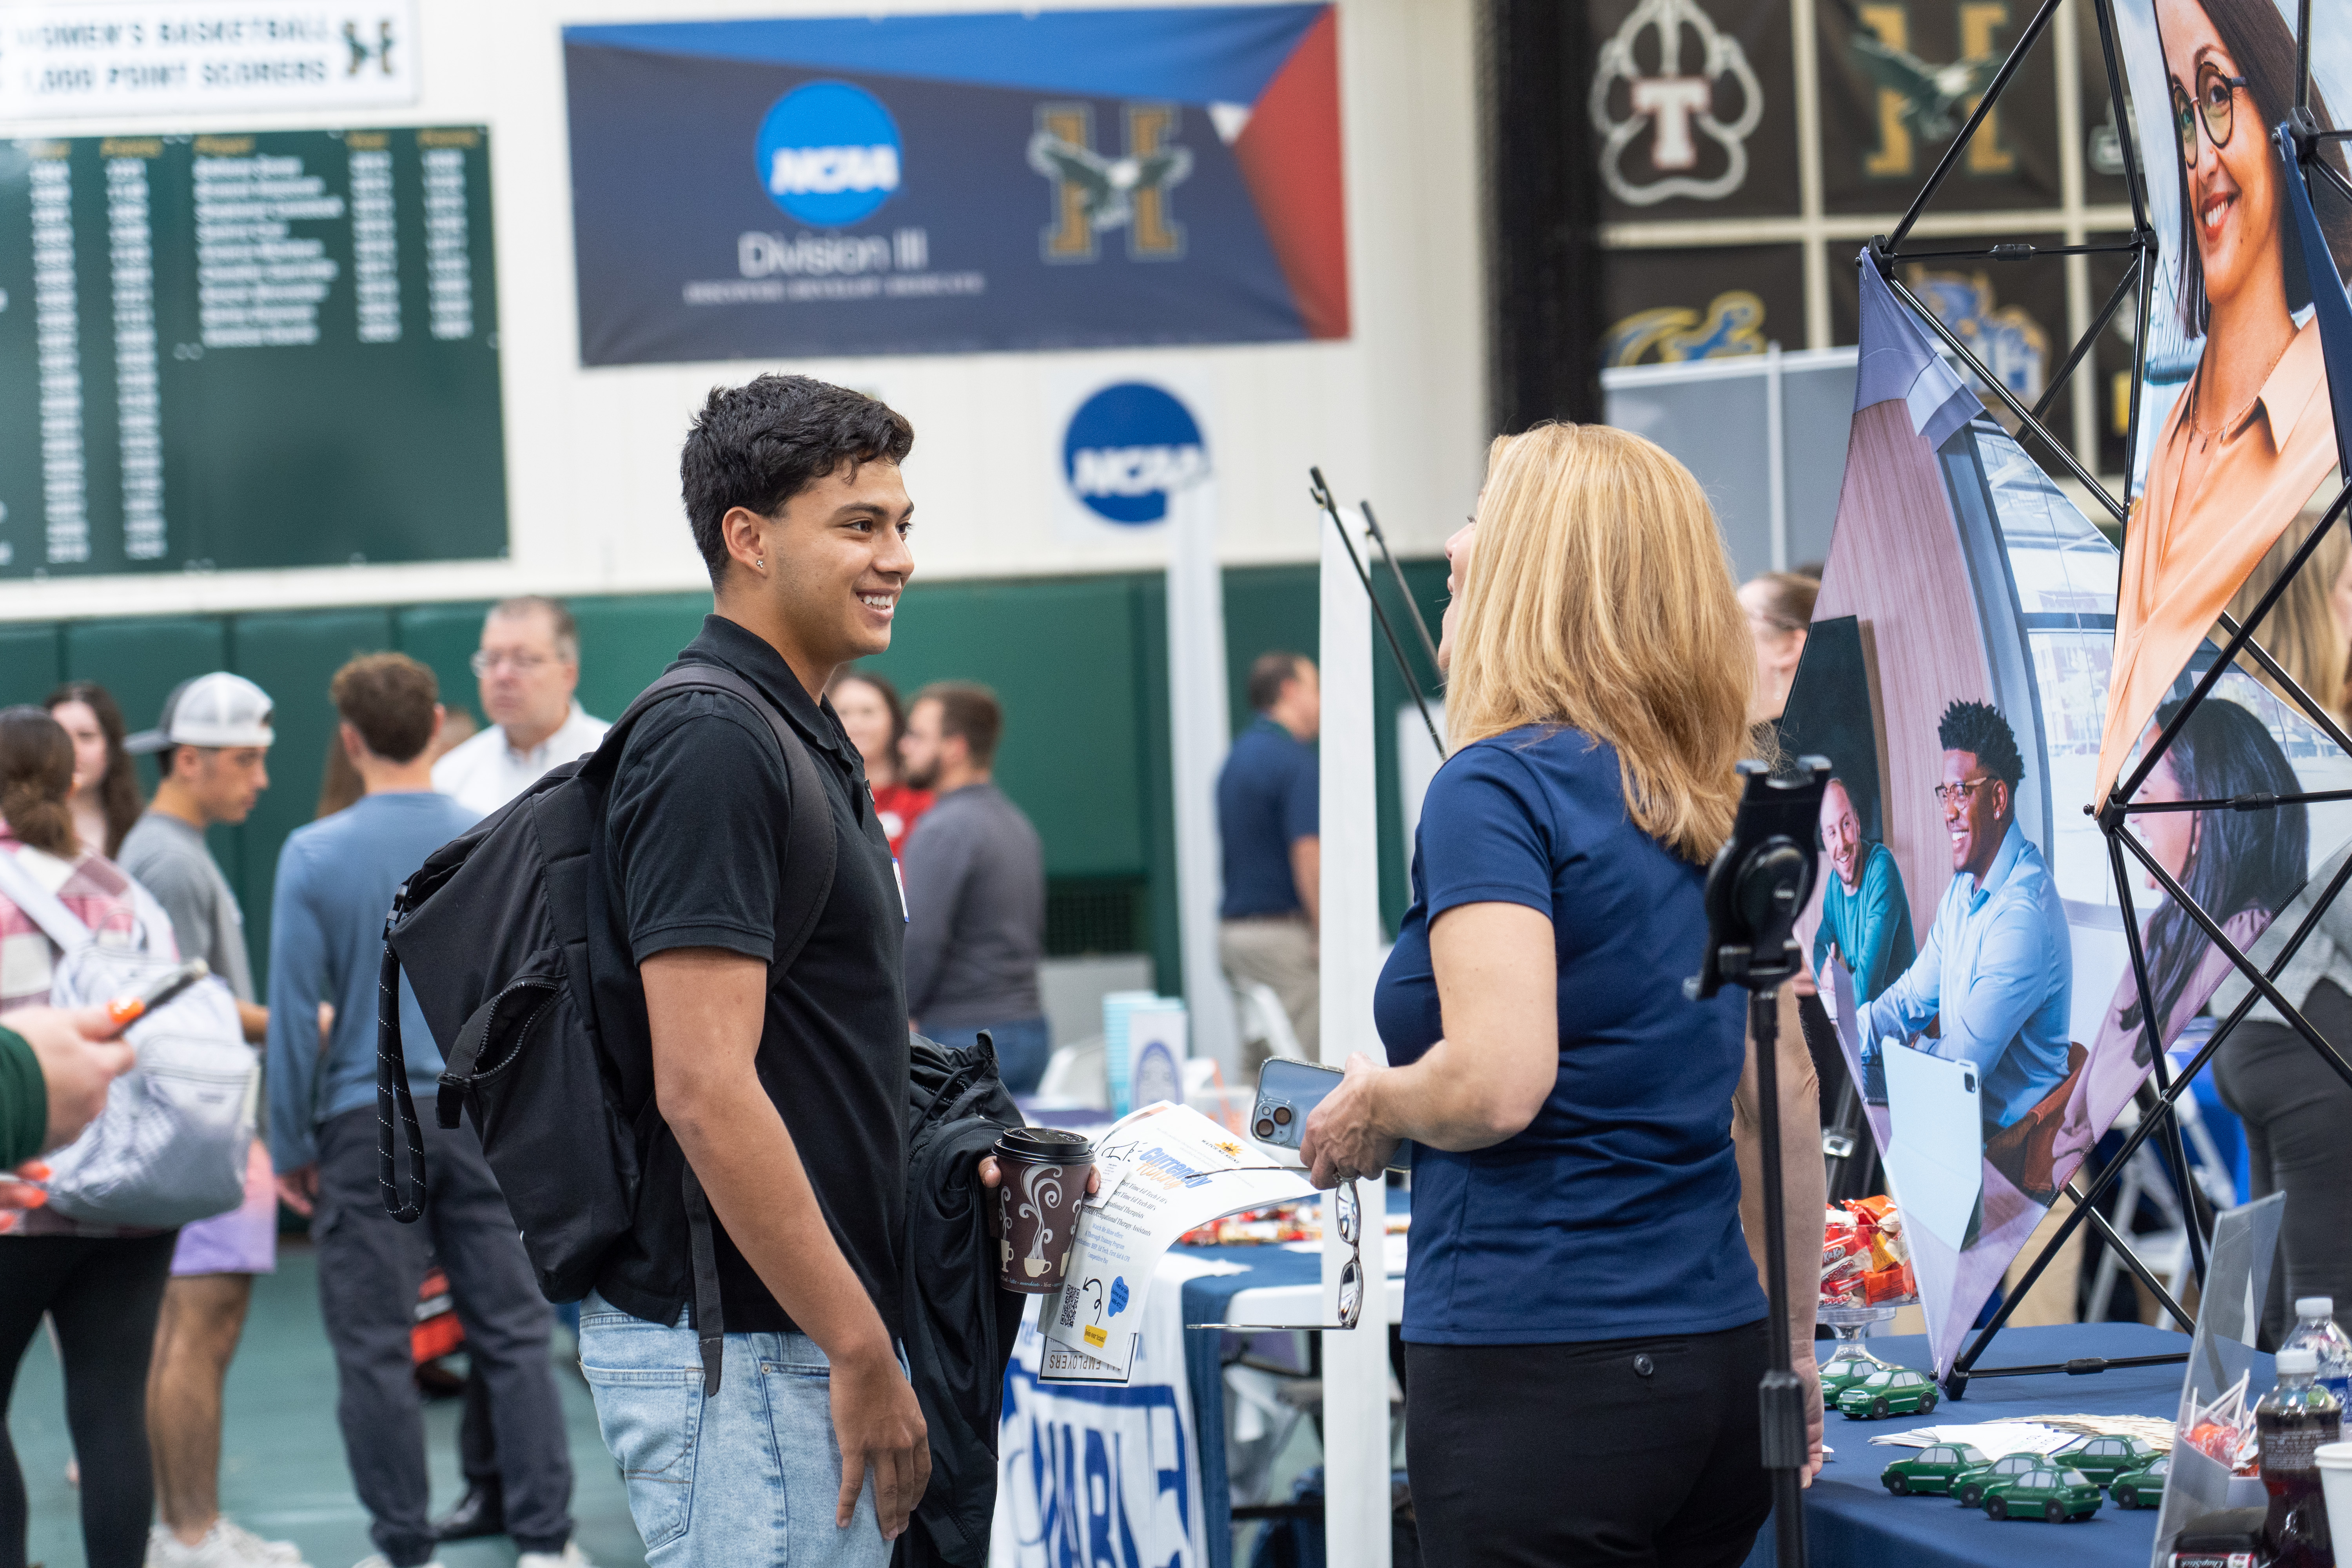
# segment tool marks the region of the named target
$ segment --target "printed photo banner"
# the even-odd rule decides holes
[[[564,29],[582,361],[588,365],[811,355],[978,352],[1347,338],[1350,325],[1340,143],[1336,8],[1328,4],[579,26]]]
[[[2006,1268],[2151,1068],[2105,838],[2081,808],[2099,763],[2120,557],[1986,410],[1874,271],[1863,266],[1859,379],[1845,476],[1813,626],[1782,724],[1789,751],[1828,756],[1834,771],[1822,812],[1822,892],[1800,930],[1906,1224],[1937,1373],[1948,1368]],[[2242,947],[2251,944],[2352,830],[2352,805],[2144,816],[2132,824],[2155,858]],[[2231,670],[2189,720],[2142,792],[2148,799],[2207,799],[2352,788],[2352,761],[2265,686]],[[2131,895],[2165,1044],[2210,1029],[2207,1009],[2234,1000],[2228,961],[2133,862]],[[2188,658],[2201,671],[2217,653],[2207,642]]]
[[[2329,191],[2317,203],[2316,246],[2297,233],[2292,187],[2299,183],[2271,137],[2295,102],[2295,0],[2115,0],[2117,33],[2161,255],[2152,305],[2132,488],[2137,499],[2126,536],[2110,703],[2092,790],[2076,805],[2104,801],[2147,722],[2220,614],[2299,510],[2343,475],[2314,291],[2343,292],[2343,274],[2352,264],[2352,206]],[[2310,108],[2325,128],[2352,123],[2352,28],[2315,27]],[[2341,142],[2324,153],[2339,172],[2347,167]]]

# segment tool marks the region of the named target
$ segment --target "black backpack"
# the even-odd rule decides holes
[[[551,1301],[579,1300],[595,1283],[608,1251],[632,1231],[643,1167],[656,1138],[670,1135],[655,1105],[642,994],[634,974],[593,978],[588,956],[592,922],[609,918],[599,860],[607,794],[626,737],[646,710],[680,691],[726,692],[759,711],[781,746],[792,800],[784,863],[791,904],[774,965],[788,968],[806,942],[831,889],[837,853],[833,817],[814,761],[780,712],[744,679],[721,666],[675,665],[632,702],[592,755],[552,770],[515,800],[435,853],[403,885],[388,918],[379,989],[379,1174],[387,1213],[405,1223],[419,1217],[425,1198],[424,1147],[403,1060],[397,994],[404,969],[434,1039],[449,1043],[436,1102],[439,1126],[454,1130],[467,1107],[517,1224],[542,1294]],[[697,1324],[708,1395],[718,1393],[724,1327],[708,1204],[688,1162],[684,1167]],[[596,994],[620,984],[635,1004],[635,1026],[599,1026]],[[395,1124],[405,1138],[409,1167],[404,1190],[394,1144]]]

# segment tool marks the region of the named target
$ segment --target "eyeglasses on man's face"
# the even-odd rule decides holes
[[[503,670],[529,677],[559,661],[551,656],[523,652],[477,650],[469,658],[469,668],[478,678]]]
[[[1935,796],[1939,805],[1948,809],[1964,805],[1978,790],[1995,782],[1991,775],[1981,775],[1952,784],[1939,784],[1934,787]]]
[[[2201,117],[2209,139],[2217,151],[2228,143],[2233,132],[2235,93],[2248,85],[2246,77],[2227,75],[2215,62],[2208,60],[2200,67],[2196,78],[2196,92],[2193,100],[2176,78],[2169,86],[2184,166],[2193,168],[2199,156],[2197,122]]]
[[[1354,1181],[1342,1181],[1328,1199],[1328,1209],[1342,1240],[1350,1247],[1350,1257],[1341,1270],[1338,1296],[1339,1321],[1335,1323],[1281,1324],[1186,1323],[1186,1329],[1211,1329],[1243,1331],[1327,1331],[1356,1329],[1360,1320],[1365,1287],[1361,1248],[1361,1225],[1360,1205]]]

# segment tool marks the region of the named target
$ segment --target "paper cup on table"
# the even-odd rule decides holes
[[[1080,1134],[1050,1128],[1015,1128],[1003,1134],[992,1148],[1002,1173],[997,1194],[1000,1242],[1000,1288],[1019,1293],[1045,1295],[1061,1289],[1093,1153],[1092,1142]]]
[[[2339,1542],[2352,1542],[2352,1442],[2339,1442],[2319,1446],[2315,1451],[2315,1459],[2320,1474],[2332,1536]]]

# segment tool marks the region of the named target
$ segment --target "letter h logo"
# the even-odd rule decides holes
[[[1086,103],[1042,103],[1037,110],[1037,129],[1028,143],[1027,159],[1033,169],[1052,183],[1051,222],[1041,233],[1041,255],[1049,262],[1091,262],[1098,258],[1097,234],[1124,226],[1128,231],[1128,256],[1134,260],[1176,260],[1185,254],[1184,226],[1172,218],[1170,191],[1192,172],[1192,152],[1172,141],[1181,122],[1181,108],[1167,104],[1129,104],[1125,109],[1126,153],[1118,159],[1106,158],[1093,150],[1092,108]]]

